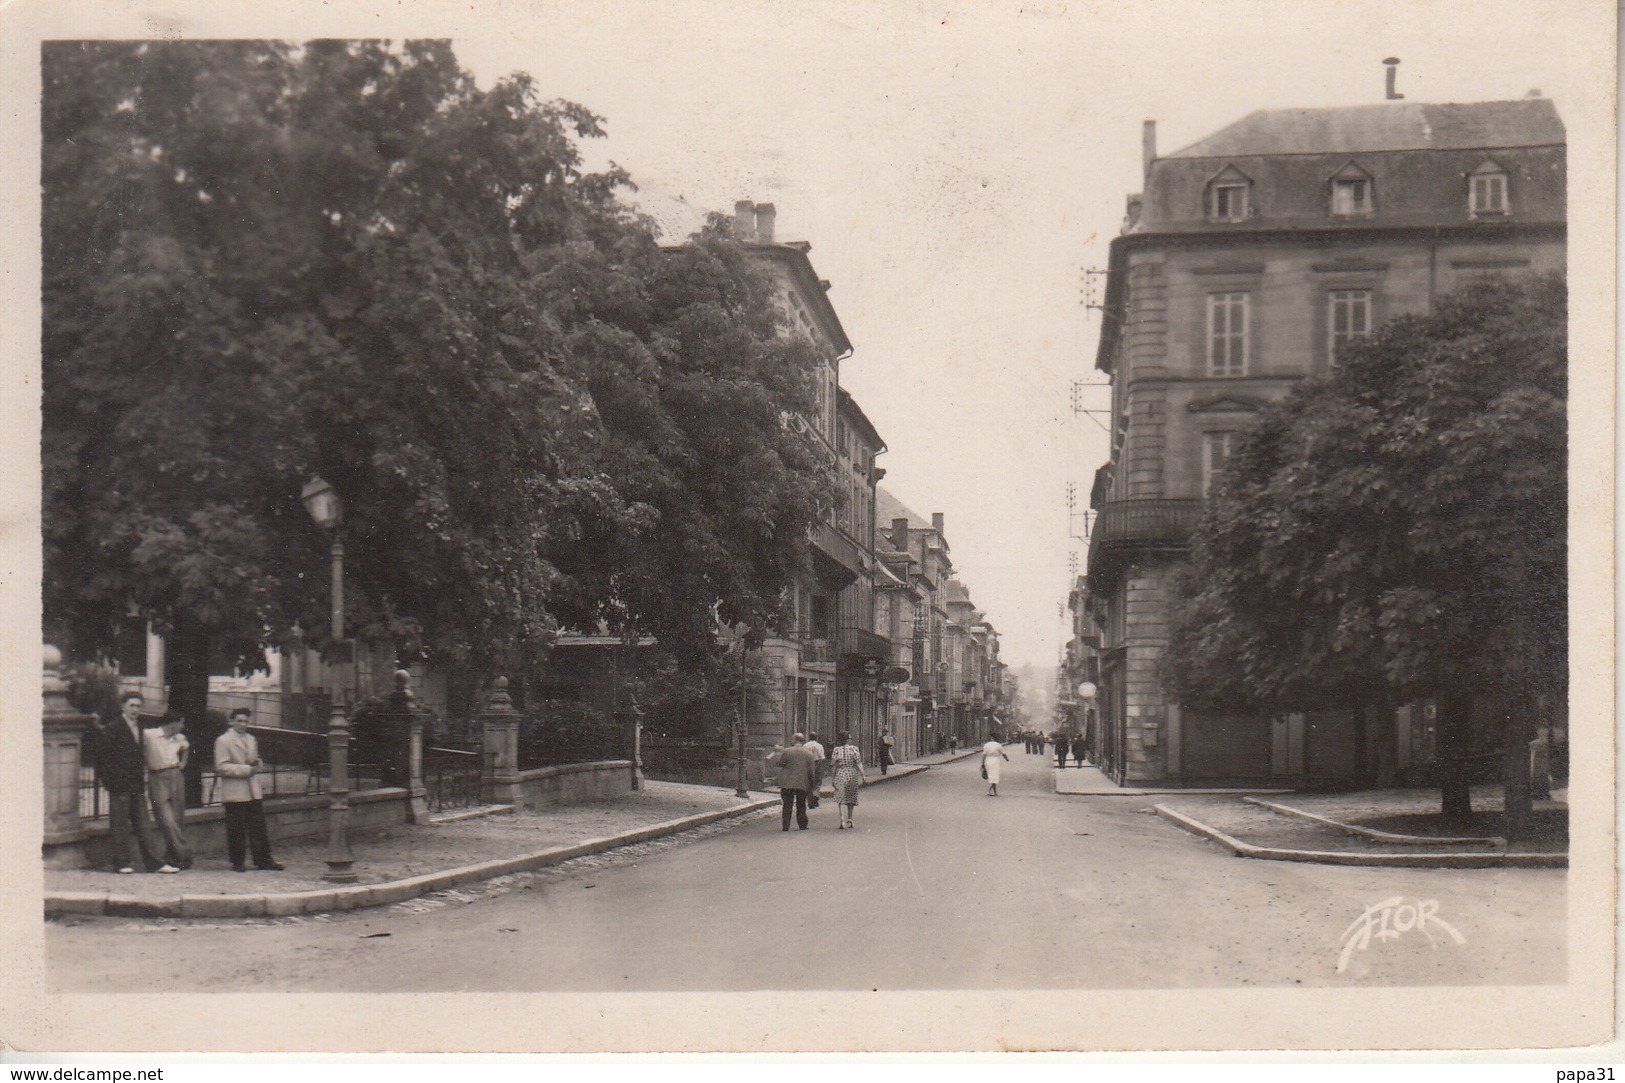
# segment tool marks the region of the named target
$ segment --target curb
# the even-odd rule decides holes
[[[1154,806],[1158,814],[1187,830],[1217,842],[1231,850],[1236,856],[1255,859],[1370,867],[1439,868],[1484,868],[1493,867],[1568,868],[1568,854],[1511,854],[1503,852],[1479,853],[1466,852],[1435,854],[1373,854],[1283,849],[1253,846],[1164,805]]]
[[[1280,814],[1298,818],[1385,843],[1401,845],[1471,845],[1486,846],[1504,850],[1507,845],[1507,839],[1499,837],[1431,837],[1392,833],[1347,823],[1284,805],[1244,796],[1244,801]]]
[[[1055,789],[1057,796],[1104,797],[1196,796],[1240,796],[1250,801],[1246,795],[1262,794],[1271,795],[1291,794],[1297,791],[1286,789],[1132,789],[1121,788],[1108,791],[1070,791]]]
[[[731,808],[668,821],[629,832],[509,858],[503,858],[383,883],[281,893],[140,898],[103,892],[66,892],[44,896],[44,915],[77,914],[117,917],[159,917],[208,918],[283,916],[388,905],[458,885],[556,865],[568,860],[660,838],[781,804],[775,797]]]

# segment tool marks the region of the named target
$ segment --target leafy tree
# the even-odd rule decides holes
[[[1467,784],[1459,765],[1469,740],[1474,697],[1495,696],[1507,705],[1504,733],[1510,819],[1514,831],[1528,813],[1527,746],[1536,712],[1555,709],[1566,696],[1566,292],[1561,278],[1548,275],[1519,283],[1487,280],[1440,301],[1432,315],[1401,317],[1341,357],[1329,377],[1307,383],[1265,411],[1236,454],[1195,536],[1167,654],[1167,677],[1178,693],[1196,705],[1301,709],[1347,703],[1385,712],[1391,703],[1427,697],[1437,700],[1445,813],[1468,811]]]
[[[132,612],[151,618],[168,639],[173,707],[201,719],[211,653],[223,650],[250,666],[298,626],[323,645],[327,546],[298,501],[302,482],[318,472],[345,498],[347,613],[361,636],[480,670],[523,668],[543,656],[560,626],[656,631],[673,648],[700,654],[711,601],[766,618],[797,561],[825,482],[780,419],[807,403],[807,356],[779,337],[763,279],[719,230],[668,253],[617,196],[630,182],[623,172],[583,173],[577,141],[602,135],[600,118],[574,103],[542,102],[524,75],[479,91],[444,42],[49,43],[43,48],[45,632],[82,658],[109,652],[119,621]]]

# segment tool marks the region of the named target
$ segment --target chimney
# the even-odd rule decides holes
[[[774,205],[770,203],[761,203],[756,206],[756,233],[758,242],[764,244],[774,244],[774,230],[776,214]]]
[[[1156,120],[1147,118],[1143,123],[1142,138],[1142,160],[1144,176],[1148,181],[1152,165],[1157,156],[1156,145]]]
[[[1397,67],[1401,61],[1396,57],[1385,58],[1383,63],[1386,67],[1386,100],[1402,100],[1404,95],[1396,92],[1396,85]]]
[[[900,552],[909,552],[909,521],[906,517],[892,518],[891,525],[892,545]]]
[[[753,240],[756,230],[756,209],[754,203],[748,200],[738,200],[735,204],[734,213],[736,232],[740,239],[747,241]]]
[[[938,512],[932,513],[932,524],[934,530],[940,538],[944,538],[944,513]]]

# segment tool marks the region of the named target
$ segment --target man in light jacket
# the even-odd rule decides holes
[[[775,768],[782,801],[781,819],[783,831],[789,831],[793,808],[799,830],[808,830],[807,795],[817,776],[814,753],[806,747],[804,734],[795,733],[791,747],[777,750],[768,758]]]
[[[256,773],[262,764],[255,739],[248,729],[250,713],[245,707],[232,710],[229,717],[230,729],[216,740],[214,750],[215,772],[219,780],[221,801],[225,814],[229,855],[234,871],[245,872],[245,851],[251,849],[256,869],[278,871],[285,868],[272,857],[263,808],[263,792]]]

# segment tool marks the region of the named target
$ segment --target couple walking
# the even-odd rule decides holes
[[[806,830],[809,826],[807,804],[809,792],[816,793],[821,780],[823,759],[812,750],[803,734],[795,733],[790,748],[777,748],[768,760],[776,768],[781,796],[781,830],[789,831],[793,811],[799,830]],[[835,801],[840,808],[840,829],[854,828],[853,813],[858,802],[858,791],[865,781],[861,755],[855,745],[851,744],[848,732],[842,731],[835,736],[837,744],[830,756]]]

